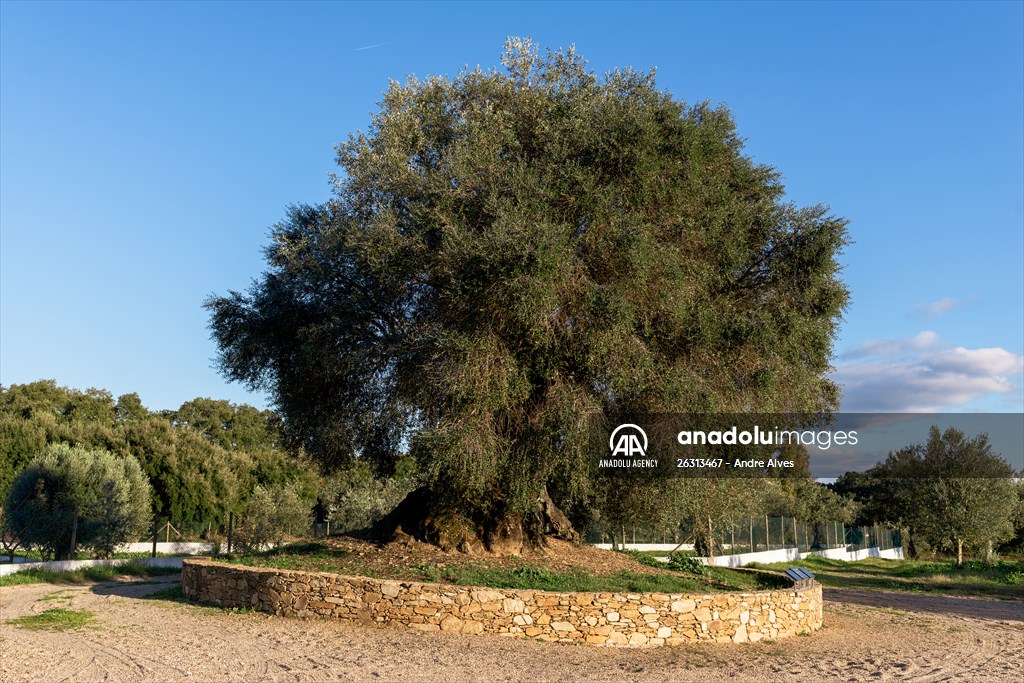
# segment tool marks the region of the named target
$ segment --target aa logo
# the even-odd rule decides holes
[[[611,434],[609,444],[612,456],[639,457],[645,456],[648,445],[647,436],[643,429],[634,424],[622,424],[615,428]]]

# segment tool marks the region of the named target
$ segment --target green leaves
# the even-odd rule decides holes
[[[388,459],[407,441],[441,502],[488,517],[498,509],[526,512],[544,483],[552,483],[562,497],[582,498],[592,492],[593,463],[567,404],[584,412],[826,411],[837,406],[837,390],[827,379],[832,339],[848,295],[836,259],[845,242],[845,221],[818,207],[803,209],[783,204],[778,172],[745,156],[729,110],[704,103],[690,106],[657,89],[653,74],[621,69],[598,77],[573,50],[543,53],[529,40],[509,39],[502,60],[504,68],[390,84],[368,129],[339,144],[334,199],[319,207],[291,207],[267,251],[269,271],[246,292],[207,300],[224,374],[270,391],[284,417],[288,440],[331,468],[357,458]]]
[[[933,425],[926,443],[912,445],[890,454],[887,459],[862,475],[847,473],[837,483],[837,489],[854,495],[864,503],[865,514],[871,519],[910,529],[916,541],[925,541],[934,547],[961,550],[963,545],[976,550],[1012,538],[1019,518],[1020,501],[1012,467],[992,449],[985,434],[969,437],[953,427],[943,432]]]
[[[77,545],[92,549],[102,556],[110,556],[118,545],[135,540],[146,528],[150,520],[150,486],[137,461],[130,457],[118,457],[107,451],[56,444],[48,447],[40,457],[30,463],[15,479],[3,507],[11,530],[24,544],[40,548],[45,554],[58,559],[74,556]]]

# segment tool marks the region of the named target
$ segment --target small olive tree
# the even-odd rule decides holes
[[[393,509],[417,486],[418,478],[415,472],[415,464],[411,458],[400,458],[394,476],[382,478],[377,477],[367,462],[359,461],[324,478],[318,494],[318,501],[332,530],[340,532],[369,528]]]
[[[301,496],[294,484],[266,488],[258,484],[254,489],[238,532],[238,547],[244,551],[260,550],[267,543],[282,544],[285,537],[305,533],[310,526],[312,503]]]
[[[150,485],[137,460],[132,457],[118,457],[106,450],[89,450],[64,444],[52,444],[16,476],[4,505],[5,525],[24,545],[37,548],[45,558],[73,559],[79,547],[92,550],[101,557],[109,557],[119,545],[134,540],[145,531],[150,518]]]

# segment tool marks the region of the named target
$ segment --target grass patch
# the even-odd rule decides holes
[[[133,552],[117,552],[108,557],[100,557],[93,553],[85,551],[80,551],[76,553],[74,558],[67,558],[77,560],[114,559],[141,559],[153,557],[151,551]],[[14,558],[20,558],[36,562],[45,561],[40,552],[36,550],[20,550],[14,553]],[[180,554],[158,552],[155,557],[178,557]],[[6,553],[0,553],[0,563],[8,563],[10,556]]]
[[[186,600],[180,585],[175,585],[166,589],[147,594],[141,597],[142,599],[153,600],[166,600],[178,602],[185,602]]]
[[[510,569],[479,564],[473,565],[435,567],[426,564],[415,567],[423,580],[428,582],[512,589],[542,590],[556,592],[648,592],[673,593],[708,592],[708,584],[693,577],[650,574],[622,571],[610,576],[596,576],[581,572],[569,573],[553,572],[543,567],[523,566]]]
[[[322,543],[313,542],[281,546],[266,551],[239,555],[229,555],[219,559],[225,561],[244,565],[308,571],[335,571],[348,560],[351,553],[345,550],[330,547]]]
[[[62,608],[51,608],[39,614],[12,619],[8,623],[32,630],[47,630],[60,631],[78,628],[88,625],[94,616],[92,612],[80,610],[73,610]]]
[[[47,595],[38,599],[37,601],[71,600],[73,599],[73,596],[65,594],[68,592],[65,590],[61,590]]]
[[[70,571],[58,571],[46,569],[30,569],[6,576],[0,577],[0,587],[6,587],[38,583],[65,584],[70,583],[80,583],[110,581],[122,576],[132,576],[145,577],[172,574],[180,572],[179,568],[157,567],[133,563],[127,563],[122,565],[112,566],[88,567]]]
[[[356,553],[314,542],[284,546],[262,552],[218,558],[224,561],[244,565],[316,572],[496,588],[538,590],[557,592],[625,592],[704,593],[727,591],[772,589],[791,585],[786,579],[766,574],[706,566],[702,574],[679,571],[663,574],[650,574],[633,571],[621,571],[612,575],[591,574],[582,569],[569,572],[550,571],[547,567],[523,564],[510,566],[469,561],[441,565],[427,564],[403,565],[391,571],[368,571]],[[627,553],[642,564],[670,570],[669,565],[642,554]]]
[[[810,570],[821,584],[827,587],[884,590],[923,593],[937,593],[1015,599],[1019,599],[1021,594],[1019,577],[1024,575],[1024,562],[1004,560],[990,564],[977,561],[968,561],[958,567],[953,560],[897,560],[873,558],[853,562],[810,556],[803,560],[771,564],[757,564],[749,566],[780,571],[796,565]]]

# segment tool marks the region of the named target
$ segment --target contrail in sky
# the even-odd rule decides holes
[[[383,43],[379,43],[357,48],[353,51],[362,51],[371,49],[383,46],[390,44],[390,42],[385,42]]]

